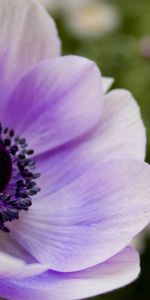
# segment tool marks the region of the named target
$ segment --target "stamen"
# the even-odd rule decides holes
[[[0,176],[3,180],[0,179],[0,230],[3,230],[5,232],[9,232],[9,229],[5,226],[5,222],[11,222],[11,221],[19,218],[19,211],[23,210],[27,211],[32,204],[32,196],[35,196],[40,190],[35,181],[41,174],[35,172],[35,161],[29,157],[34,153],[34,150],[28,149],[28,145],[25,138],[21,138],[15,135],[15,131],[13,129],[3,128],[0,122],[0,172]]]

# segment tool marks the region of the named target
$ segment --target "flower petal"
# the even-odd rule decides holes
[[[72,140],[92,129],[99,120],[101,113],[103,102],[103,93],[101,85],[101,80],[99,71],[97,67],[93,62],[81,57],[71,56],[67,56],[43,62],[38,65],[21,80],[13,94],[7,107],[4,119],[7,119],[7,111],[9,111],[9,116],[7,126],[15,128],[19,134],[24,134],[27,138],[28,144],[36,150],[36,154],[49,150]]]
[[[47,264],[43,264],[37,263],[28,264],[24,261],[15,257],[9,255],[5,253],[0,251],[0,266],[1,264],[0,273],[0,279],[23,279],[25,278],[34,276],[44,272],[48,270],[48,266]]]
[[[0,106],[1,118],[3,105],[5,106],[8,96],[18,80],[22,75],[30,69],[38,62],[44,59],[60,55],[60,44],[54,22],[41,5],[33,0],[28,0],[24,1],[16,0],[12,1],[8,0],[0,0],[0,91],[1,97]]]
[[[144,125],[141,116],[139,107],[134,99],[132,95],[129,91],[121,89],[116,89],[107,94],[106,93],[104,104],[105,102],[101,123],[93,141],[91,141],[91,150],[94,151],[88,154],[92,156],[96,154],[97,158],[100,154],[103,158],[103,160],[114,158],[131,158],[138,159],[143,161],[145,159],[146,147],[146,134]]]
[[[18,299],[27,300],[25,299],[32,300],[34,299],[41,300],[41,299],[46,300],[52,299],[59,300],[72,300],[83,299],[107,292],[126,285],[134,280],[138,276],[140,268],[139,265],[139,258],[137,252],[131,248],[127,247],[115,256],[109,260],[92,268],[88,269],[78,272],[70,273],[66,273],[48,272],[43,275],[21,281],[0,281],[0,294],[5,297],[11,300],[20,300]]]
[[[31,263],[35,262],[35,259],[19,244],[13,239],[12,239],[10,235],[0,230],[0,252],[2,252],[8,255],[24,261],[27,263],[31,264]]]
[[[13,239],[7,234],[1,231],[0,232],[0,266],[1,264],[0,273],[0,279],[20,279],[29,277],[37,275],[46,271],[50,268],[47,264],[40,264],[23,248]]]
[[[89,166],[89,170],[77,178],[65,187],[53,194],[49,195],[45,198],[35,200],[28,213],[24,212],[20,215],[20,220],[9,223],[10,235],[39,261],[45,263],[49,263],[51,269],[59,271],[69,272],[83,269],[95,265],[108,259],[123,249],[126,245],[130,243],[133,237],[141,231],[148,223],[150,219],[150,167],[148,164],[132,160],[116,160],[98,164]]]
[[[37,166],[42,176],[39,183],[42,189],[42,197],[49,193],[53,192],[69,183],[89,168],[89,165],[98,161],[104,161],[112,159],[137,159],[143,161],[145,156],[146,140],[145,128],[142,121],[138,105],[131,94],[125,90],[115,90],[105,95],[104,100],[104,108],[99,123],[93,132],[83,137],[79,140],[71,143],[52,152],[50,151],[45,154],[38,157],[37,162]]]
[[[103,82],[103,88],[105,94],[110,88],[114,82],[114,79],[112,78],[106,77],[104,77],[102,78]]]
[[[123,158],[128,159],[132,158],[137,159],[144,161],[145,157],[146,147],[146,134],[144,125],[141,116],[139,108],[131,93],[126,90],[117,89],[119,90],[114,90],[109,93],[105,95],[104,102],[104,107],[103,111],[99,125],[93,134],[86,139],[82,141],[78,147],[76,147],[76,156],[81,157],[84,155],[84,159],[87,161],[103,160]]]

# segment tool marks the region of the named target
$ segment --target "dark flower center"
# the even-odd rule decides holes
[[[32,204],[32,196],[36,195],[40,190],[35,181],[40,175],[39,173],[35,173],[35,161],[29,157],[35,152],[29,149],[25,139],[14,135],[16,134],[13,129],[4,128],[0,122],[0,230],[7,232],[10,230],[5,226],[5,222],[9,222],[19,218],[19,210],[27,210]]]
[[[10,156],[6,149],[6,147],[4,146],[2,141],[0,139],[0,192],[3,192],[4,189],[7,185],[10,179],[12,172],[12,161]]]

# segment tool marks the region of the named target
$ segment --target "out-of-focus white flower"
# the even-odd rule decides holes
[[[107,4],[103,2],[90,1],[84,5],[80,5],[80,7],[77,7],[73,10],[71,10],[69,15],[68,16],[68,28],[78,36],[83,37],[101,36],[116,29],[120,23],[120,19],[118,11],[114,6],[110,5]]]
[[[102,36],[109,32],[113,31],[119,26],[120,22],[120,15],[117,8],[103,1],[89,0],[75,0],[77,1],[71,0],[40,0],[49,10],[51,12],[60,10],[64,15],[64,19],[66,23],[68,30],[69,30],[78,37],[85,38],[91,37]]]

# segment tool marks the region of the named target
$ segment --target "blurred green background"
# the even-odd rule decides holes
[[[115,83],[113,87],[120,87],[129,89],[137,100],[140,106],[143,119],[147,129],[147,155],[146,160],[150,163],[150,41],[149,44],[149,57],[144,56],[144,53],[141,53],[140,48],[141,38],[147,35],[150,35],[150,0],[104,0],[108,3],[116,6],[120,15],[120,26],[114,31],[101,36],[85,38],[82,38],[75,35],[70,31],[65,20],[66,16],[60,11],[53,13],[57,24],[62,43],[63,54],[76,54],[87,57],[95,61],[100,68],[103,75],[113,77],[115,78]],[[123,289],[101,296],[95,298],[95,299],[108,300],[150,300],[150,239],[145,237],[146,248],[141,257],[141,267],[142,271],[140,277],[137,281]]]

